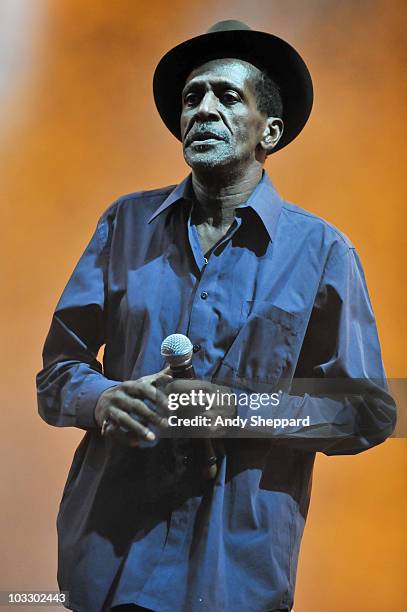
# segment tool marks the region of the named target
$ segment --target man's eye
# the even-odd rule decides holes
[[[190,93],[186,95],[184,99],[184,104],[188,106],[192,106],[196,105],[199,101],[199,97],[198,95],[193,93]]]
[[[226,104],[233,104],[239,102],[240,98],[237,93],[228,91],[223,94],[222,99]]]

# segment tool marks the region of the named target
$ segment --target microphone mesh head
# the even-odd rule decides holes
[[[193,351],[193,346],[189,338],[182,334],[172,334],[164,339],[161,345],[161,355],[165,357],[180,356],[184,356]]]

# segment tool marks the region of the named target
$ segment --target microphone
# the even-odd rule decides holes
[[[182,334],[171,334],[163,340],[161,347],[161,355],[165,357],[173,377],[179,379],[195,379],[196,377],[194,369],[192,365],[193,346],[189,338]],[[202,473],[205,479],[209,480],[215,478],[217,474],[217,457],[214,450],[212,440],[208,438],[203,439],[204,454],[205,458]]]
[[[193,346],[189,338],[182,334],[172,334],[165,338],[161,345],[161,355],[165,357],[174,378],[183,379],[195,379],[196,377],[192,364]]]

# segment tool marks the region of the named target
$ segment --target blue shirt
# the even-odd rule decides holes
[[[71,277],[56,308],[43,352],[44,368],[37,376],[39,413],[49,425],[78,427],[87,430],[75,453],[58,513],[58,581],[61,589],[70,591],[71,606],[82,612],[98,612],[116,604],[133,602],[160,612],[261,612],[292,609],[298,553],[309,503],[314,456],[318,450],[330,455],[358,453],[380,443],[393,432],[396,407],[388,394],[374,318],[360,261],[352,243],[331,224],[281,199],[265,174],[243,207],[237,209],[234,224],[206,261],[191,217],[190,176],[178,186],[127,195],[118,199],[102,216],[92,238]],[[226,384],[238,391],[283,390],[278,413],[297,419],[310,416],[309,425],[257,429],[257,437],[223,439],[216,482],[206,481],[200,476],[199,440],[161,439],[153,448],[126,448],[111,445],[102,437],[93,416],[99,394],[112,385],[159,371],[165,365],[159,351],[162,340],[171,333],[185,333],[195,345],[194,366],[198,378]],[[305,381],[309,386],[296,394],[291,383]],[[105,344],[103,368],[97,360],[97,352]],[[270,406],[259,408],[255,414],[270,417]],[[238,406],[238,415],[247,416],[252,408]]]

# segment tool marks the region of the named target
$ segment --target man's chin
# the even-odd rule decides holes
[[[197,171],[202,170],[200,171],[206,170],[221,171],[229,166],[232,160],[231,159],[220,156],[213,155],[212,153],[204,152],[200,153],[196,152],[192,153],[187,152],[183,155],[186,162],[192,169]]]

